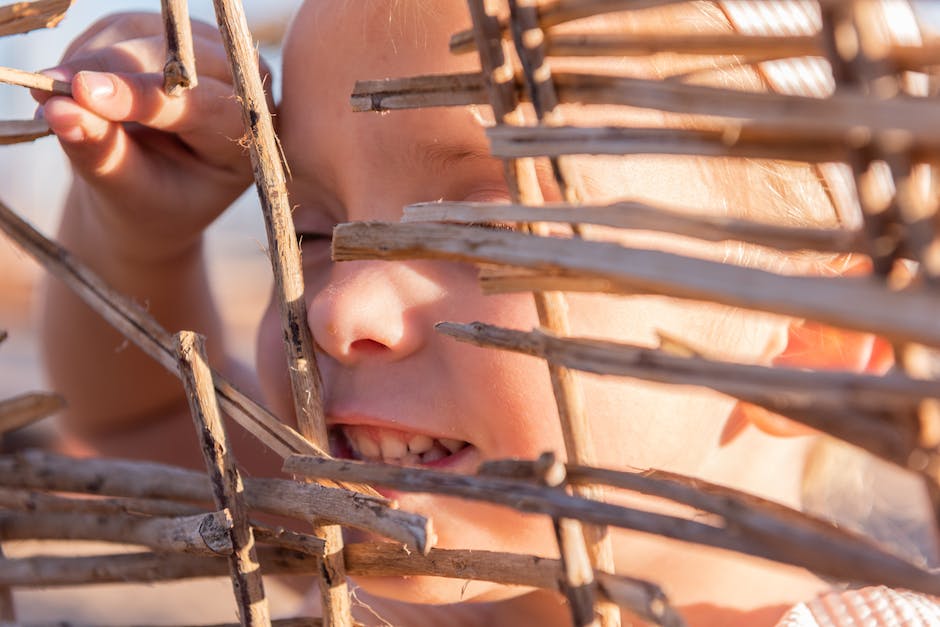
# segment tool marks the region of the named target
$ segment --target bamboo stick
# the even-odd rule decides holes
[[[35,140],[53,134],[47,123],[43,120],[9,120],[7,121],[0,121],[0,145],[8,145],[31,142]]]
[[[514,70],[503,49],[498,20],[487,14],[483,0],[468,0],[486,93],[498,125],[525,123],[524,116],[518,106],[518,97],[513,78]],[[549,362],[548,369],[566,453],[569,459],[591,464],[594,460],[595,454],[584,412],[583,391],[566,368]],[[576,546],[586,546],[592,565],[612,572],[614,568],[611,540],[605,528],[590,525],[583,527],[578,523],[560,522],[564,545],[574,551]],[[513,201],[541,205],[544,201],[532,160],[504,160],[504,175]],[[536,104],[536,116],[541,119],[554,108],[557,101],[551,81],[539,83],[535,78],[536,66],[541,64],[537,54],[528,55],[523,47],[521,31],[517,27],[516,34],[531,96]],[[535,292],[533,296],[540,324],[564,335],[568,330],[567,307],[563,294],[555,292]],[[571,569],[565,568],[565,575],[574,577],[566,585],[574,596],[590,581],[590,573],[578,568],[576,555],[571,554]],[[618,608],[602,605],[597,607],[603,627],[620,627],[620,616]],[[576,189],[568,184],[556,160],[552,165],[556,180],[569,201],[578,199]],[[585,605],[592,598],[580,596],[571,600],[578,619],[593,621],[593,611],[586,611]],[[524,224],[523,230],[540,233],[545,229],[537,224]],[[511,13],[518,18],[520,9],[510,0]],[[594,495],[589,487],[581,487],[582,496]],[[535,15],[529,20],[537,26],[539,21]]]
[[[65,407],[65,400],[59,395],[44,393],[26,393],[12,398],[0,401],[0,436],[10,431],[22,428],[49,416],[59,411]]]
[[[386,543],[374,544],[352,544],[343,548],[353,576],[414,576],[425,575],[491,581],[497,583],[557,590],[562,568],[558,560],[530,555],[474,550],[432,549],[428,555],[420,555]],[[135,553],[74,557],[38,556],[12,559],[6,564],[0,562],[0,586],[12,581],[24,588],[127,582],[153,582],[205,577],[218,577],[227,575],[225,563],[221,559],[179,554],[164,556],[152,553]],[[684,625],[661,589],[656,584],[598,571],[598,592],[603,598],[626,608],[634,608],[642,617],[664,626],[677,627]],[[315,574],[319,561],[314,557],[279,548],[261,547],[259,553],[264,572],[270,574]]]
[[[180,94],[182,90],[195,88],[198,84],[190,19],[187,0],[161,0],[161,11],[164,23],[167,52],[167,59],[163,68],[164,76],[164,91],[171,96]]]
[[[52,78],[41,74],[5,67],[0,67],[0,83],[4,83],[49,92],[58,95],[71,96],[71,87],[70,83],[58,80]]]
[[[615,526],[738,552],[807,568],[820,574],[854,582],[904,587],[930,594],[940,591],[940,577],[927,572],[902,559],[861,542],[834,543],[830,536],[781,525],[769,534],[761,528],[738,524],[738,517],[726,519],[727,529],[681,518],[637,510],[582,498],[523,482],[485,477],[464,476],[436,471],[293,455],[285,461],[285,471],[313,477],[346,477],[412,492],[431,492],[499,504],[522,511],[576,519],[601,525]]]
[[[812,250],[844,253],[861,252],[864,246],[860,233],[841,228],[816,228],[780,226],[718,215],[700,215],[638,202],[624,201],[606,205],[579,205],[576,210],[565,204],[534,206],[510,204],[439,201],[417,204],[405,207],[402,222],[452,222],[465,223],[501,221],[576,222],[626,229],[658,231],[715,242],[742,241],[786,251]]]
[[[893,463],[907,467],[918,447],[916,422],[913,417],[917,402],[905,392],[895,396],[899,389],[886,389],[896,382],[899,388],[911,385],[930,397],[938,394],[937,386],[932,382],[856,375],[843,373],[778,369],[677,356],[661,351],[610,342],[557,337],[543,331],[520,332],[478,323],[467,325],[440,322],[438,330],[456,339],[481,346],[511,350],[559,362],[569,367],[599,374],[634,377],[661,383],[704,386],[786,416],[859,446]]]
[[[160,552],[185,553],[200,555],[231,555],[232,547],[228,532],[232,523],[231,518],[227,512],[222,511],[206,514],[176,518],[149,517],[112,513],[107,515],[72,513],[0,513],[0,538],[7,540],[41,539],[76,540],[91,540],[148,546]]]
[[[151,315],[138,305],[115,291],[90,270],[75,259],[62,247],[45,237],[0,201],[0,228],[16,244],[49,272],[70,287],[83,301],[132,342],[172,373],[178,376],[171,336]],[[295,453],[303,453],[326,455],[326,452],[280,421],[263,407],[242,393],[218,373],[214,372],[213,377],[220,404],[225,412],[262,443],[282,457]],[[345,486],[364,495],[383,498],[368,486]]]
[[[248,145],[265,222],[277,300],[280,312],[296,419],[300,433],[323,451],[328,451],[328,437],[322,403],[322,385],[308,325],[300,251],[294,228],[283,163],[262,82],[257,70],[257,58],[241,3],[236,0],[213,0],[219,27],[233,73],[236,94],[242,106]],[[342,557],[342,536],[339,526],[316,527],[314,533],[326,541],[325,563],[319,580],[325,623],[328,627],[351,625],[350,604]]]
[[[10,456],[0,456],[0,485],[22,489],[46,490],[147,499],[157,499],[203,503],[213,500],[207,477],[202,473],[152,462],[100,459],[74,459],[40,451],[26,451]],[[429,521],[422,516],[389,508],[386,501],[347,491],[315,485],[305,485],[290,480],[247,477],[245,481],[246,494],[250,507],[266,513],[308,521],[321,518],[348,525],[395,540],[423,552],[427,550],[432,534]]]
[[[508,265],[608,281],[614,293],[646,292],[714,302],[792,316],[809,318],[837,326],[876,333],[891,339],[916,342],[935,347],[940,346],[940,321],[935,315],[936,295],[916,288],[894,291],[868,278],[829,278],[806,276],[785,276],[762,270],[690,258],[660,251],[635,249],[607,243],[555,238],[540,238],[520,233],[455,225],[374,223],[340,224],[334,229],[333,254],[335,260],[427,258]]]
[[[228,444],[212,382],[212,376],[208,367],[203,337],[184,330],[176,335],[177,357],[193,420],[209,476],[214,501],[217,507],[230,512],[231,520],[227,535],[231,548],[228,561],[238,614],[243,627],[270,626],[270,615],[261,572],[257,557],[254,537],[250,526],[244,486]]]
[[[56,26],[64,16],[71,4],[72,0],[38,0],[31,2],[17,2],[0,7],[0,37],[9,35],[20,34],[43,28],[50,28]]]

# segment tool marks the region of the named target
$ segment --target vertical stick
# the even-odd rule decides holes
[[[236,0],[213,0],[218,24],[232,69],[236,93],[241,103],[254,174],[264,216],[277,297],[281,316],[296,417],[300,433],[324,450],[328,450],[326,423],[322,407],[322,389],[307,318],[302,269],[278,142],[259,73],[256,55],[242,5]],[[339,525],[315,528],[315,534],[326,541],[326,552],[321,571],[320,586],[326,626],[351,626],[350,604],[342,555],[342,537]]]
[[[574,627],[597,627],[599,622],[595,615],[595,586],[592,567],[588,554],[581,522],[575,519],[565,519],[553,517],[553,524],[557,538],[564,576],[560,586],[568,599]],[[535,471],[541,484],[550,487],[561,487],[566,481],[566,469],[553,453],[547,452],[540,456],[535,465]]]
[[[203,338],[191,332],[180,332],[176,337],[176,351],[180,374],[186,390],[194,423],[200,442],[211,483],[215,504],[220,510],[227,509],[232,517],[232,527],[229,531],[233,552],[229,560],[232,582],[241,623],[245,626],[270,626],[270,618],[252,531],[249,522],[243,484],[229,449],[216,398],[211,373],[207,364]]]
[[[182,90],[194,88],[198,85],[191,27],[187,0],[161,0],[162,14],[164,23],[167,52],[167,58],[164,68],[164,91],[171,96],[178,95]]]
[[[5,585],[0,587],[0,624],[16,624],[16,618],[15,607],[11,588]],[[0,546],[0,563],[6,559],[3,553],[2,546]]]
[[[468,0],[483,78],[497,124],[522,123],[521,113],[517,108],[513,66],[504,53],[501,28],[497,18],[486,14],[483,0]],[[548,362],[549,373],[556,402],[568,460],[573,463],[596,466],[596,455],[584,411],[583,392],[569,369]],[[504,160],[504,166],[512,202],[535,205],[544,204],[532,159]],[[613,549],[606,527],[573,525],[564,527],[566,535],[584,534],[580,542],[586,544],[591,563],[597,567],[614,573]],[[559,335],[570,335],[566,300],[561,292],[537,292],[533,294],[541,326]],[[616,605],[604,603],[597,608],[603,627],[618,627],[620,623],[620,611]],[[578,486],[576,492],[591,499],[599,496],[597,488],[590,486]],[[583,579],[568,581],[568,585],[577,588],[587,584]],[[532,232],[539,233],[540,225],[531,223],[525,227]],[[587,582],[592,581],[594,575],[588,574]],[[561,169],[556,169],[556,174],[561,177]]]

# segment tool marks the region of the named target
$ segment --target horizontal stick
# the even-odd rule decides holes
[[[363,222],[338,225],[334,230],[333,255],[339,261],[362,259],[442,259],[518,266],[610,281],[611,292],[623,293],[646,292],[707,301],[811,319],[846,328],[873,332],[894,340],[916,342],[940,348],[940,319],[936,316],[938,297],[924,289],[894,291],[872,278],[831,278],[781,275],[758,269],[686,257],[659,251],[630,248],[611,243],[557,238],[544,238],[516,232],[452,225]]]
[[[52,134],[52,132],[45,120],[26,120],[0,121],[0,145],[10,145],[20,143],[27,143]]]
[[[76,498],[23,489],[0,487],[0,508],[16,511],[45,513],[52,512],[105,514],[117,513],[180,517],[209,513],[205,507],[166,500],[152,499],[117,498]]]
[[[56,394],[40,393],[27,393],[0,401],[0,435],[24,427],[49,416],[63,409],[66,404],[64,398]]]
[[[592,224],[627,229],[658,231],[715,242],[733,240],[742,241],[788,251],[817,250],[845,253],[865,251],[861,233],[843,229],[820,229],[771,225],[748,220],[716,215],[701,215],[628,201],[604,205],[579,205],[575,207],[565,204],[530,206],[510,204],[442,201],[417,204],[405,207],[402,223],[429,221],[466,223],[502,221],[507,222],[548,222]]]
[[[426,555],[420,555],[386,543],[372,544],[347,544],[344,554],[349,574],[361,576],[417,576],[424,575],[489,581],[504,584],[557,590],[562,573],[559,560],[537,556],[476,550],[433,549]],[[0,562],[0,586],[15,583],[16,587],[27,588],[107,583],[146,583],[194,578],[227,576],[226,563],[222,559],[177,554],[163,556],[151,553],[74,557],[33,556]],[[640,607],[639,599],[648,605],[645,615],[666,625],[673,625],[669,618],[673,612],[663,591],[654,584],[610,573],[596,572],[599,597],[626,607]],[[281,548],[259,547],[259,555],[264,575],[291,574],[314,574],[318,568],[318,558]]]
[[[50,28],[55,26],[61,21],[73,0],[36,0],[31,2],[18,2],[0,7],[0,37],[10,35],[24,33],[43,28]]]
[[[292,456],[285,461],[284,471],[310,477],[358,480],[406,491],[442,494],[499,504],[524,512],[533,512],[624,528],[743,553],[809,569],[820,574],[855,582],[905,587],[932,594],[940,590],[940,576],[933,575],[902,559],[866,544],[849,541],[834,543],[830,535],[818,533],[814,530],[792,529],[786,524],[776,526],[770,534],[760,526],[735,525],[736,520],[727,519],[725,529],[685,519],[642,511],[569,495],[560,490],[535,486],[529,483],[495,478],[464,476],[432,470],[299,456]]]
[[[443,106],[459,106],[485,102],[486,96],[483,89],[481,75],[477,72],[463,74],[418,76],[413,78],[399,79],[391,78],[376,80],[357,81],[349,101],[354,112],[378,111],[390,109]],[[402,99],[401,106],[397,100]]]
[[[546,35],[546,51],[548,56],[645,56],[665,52],[695,55],[724,55],[754,57],[765,59],[821,55],[822,49],[817,36],[761,36],[726,33],[715,34],[707,33],[677,35],[658,33],[611,34],[607,33],[553,33],[549,31]]]
[[[863,94],[845,90],[824,99],[764,92],[751,92],[683,83],[596,74],[558,72],[553,74],[555,87],[560,103],[621,105],[686,114],[745,120],[752,126],[790,132],[809,139],[815,132],[827,137],[841,137],[857,146],[863,146],[887,132],[889,141],[906,145],[911,142],[934,147],[940,144],[940,113],[933,108],[929,99],[908,97],[877,101]],[[454,75],[429,75],[358,84],[356,88],[356,102],[372,111],[472,104],[487,105],[488,101],[481,74],[477,74],[476,83],[469,74]]]
[[[600,15],[611,12],[630,10],[638,10],[672,4],[681,0],[551,0],[539,6],[539,21],[542,28],[548,28],[559,24],[594,15]],[[457,54],[473,51],[475,47],[473,31],[468,29],[452,35],[449,46],[452,53]],[[502,19],[500,23],[504,33],[508,36],[508,23]]]
[[[0,83],[4,83],[52,93],[56,95],[72,96],[70,83],[54,79],[45,75],[6,67],[0,67]]]
[[[92,271],[76,260],[62,247],[45,237],[0,201],[0,228],[25,252],[74,291],[83,301],[126,337],[175,376],[179,376],[175,358],[172,336],[144,309],[114,290]],[[218,373],[213,371],[213,381],[223,411],[274,452],[283,457],[293,453],[302,453],[328,456],[326,452],[313,444],[257,403],[242,393]],[[346,486],[367,495],[379,497],[369,486]]]
[[[705,130],[670,128],[569,127],[524,127],[498,126],[487,129],[492,155],[503,158],[516,158],[545,156],[554,157],[579,154],[594,155],[616,155],[653,154],[786,160],[814,163],[848,161],[852,138],[838,133],[829,134],[814,132],[806,136],[786,130],[760,130],[747,127],[722,130]],[[912,150],[936,149],[937,146],[911,146]]]
[[[113,513],[105,515],[70,513],[0,513],[0,538],[8,540],[87,540],[142,545],[161,552],[176,553],[190,553],[200,555],[229,555],[233,551],[228,531],[232,526],[231,516],[225,511],[193,516],[177,518],[143,517],[126,514]]]
[[[205,474],[181,468],[150,462],[98,459],[74,459],[40,451],[27,451],[11,456],[0,456],[0,484],[7,487],[82,493],[137,498],[153,498],[205,503],[212,500],[209,482]],[[251,508],[268,513],[306,520],[321,518],[369,531],[415,547],[422,552],[427,548],[433,535],[428,520],[418,515],[388,507],[387,500],[314,484],[307,485],[284,479],[246,478],[246,495]]]
[[[269,622],[274,627],[322,627],[323,623],[322,618],[304,617],[298,617],[294,618],[276,619]],[[16,623],[20,627],[103,627],[98,625],[68,621],[58,621],[50,623],[32,622],[26,622],[20,621]],[[209,625],[208,624],[168,626],[171,627],[241,627],[241,623],[219,623]],[[166,625],[135,625],[131,624],[124,627],[169,627]],[[358,623],[354,623],[358,627],[363,627]]]
[[[522,332],[479,323],[466,324],[438,323],[437,330],[460,341],[489,348],[498,348],[535,356],[575,369],[599,374],[631,377],[660,383],[704,386],[794,419],[861,447],[888,460],[906,467],[910,455],[917,446],[917,423],[913,418],[919,399],[940,396],[940,388],[932,381],[912,379],[899,374],[882,377],[841,372],[774,368],[675,355],[664,351],[605,341],[558,337],[541,330]]]

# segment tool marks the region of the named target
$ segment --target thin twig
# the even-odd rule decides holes
[[[4,83],[49,92],[57,95],[70,96],[72,95],[70,83],[58,80],[41,74],[5,67],[0,67],[0,83]]]
[[[238,614],[244,627],[259,627],[270,626],[270,615],[249,518],[243,483],[230,450],[221,417],[207,360],[203,338],[192,332],[185,331],[176,334],[177,356],[181,377],[186,391],[193,420],[210,481],[214,501],[217,507],[230,512],[231,520],[228,536],[232,550],[229,559],[230,571]]]
[[[557,591],[562,574],[559,560],[529,555],[473,550],[432,549],[428,555],[419,555],[387,543],[373,544],[352,544],[343,548],[351,576],[413,576],[424,575],[488,581],[509,585],[536,587]],[[184,555],[162,556],[152,553],[73,557],[38,556],[13,559],[0,564],[0,586],[12,582],[23,588],[126,582],[155,582],[193,578],[227,576],[226,565],[221,559]],[[667,627],[678,627],[683,624],[661,589],[653,583],[597,571],[598,595],[604,599],[636,612],[648,620]],[[280,548],[260,547],[259,554],[263,571],[268,574],[312,574],[317,573],[319,560],[315,557]]]
[[[78,295],[86,304],[143,351],[175,375],[179,376],[174,354],[172,337],[147,311],[110,287],[97,275],[75,259],[61,246],[45,237],[0,201],[0,228],[10,239],[54,276],[60,279]],[[246,396],[219,374],[214,372],[213,377],[220,404],[225,412],[263,444],[282,457],[295,453],[327,455],[324,450],[306,439],[289,426],[284,424],[259,404]],[[367,486],[347,486],[358,492],[380,498],[376,492]]]
[[[125,514],[144,514],[154,516],[170,516],[174,517],[189,516],[208,513],[205,507],[166,500],[154,499],[110,498],[79,498],[50,494],[45,492],[14,488],[0,487],[0,507],[13,511],[45,513],[55,512],[62,513]]]
[[[32,2],[18,2],[0,7],[0,37],[9,35],[20,34],[43,28],[50,28],[56,26],[64,16],[73,0],[37,0]]]
[[[75,459],[35,450],[0,457],[0,485],[22,489],[46,490],[147,499],[164,499],[201,503],[210,502],[212,497],[208,479],[203,473],[152,462],[100,459]],[[306,485],[290,480],[247,477],[245,481],[246,494],[250,507],[266,513],[309,521],[320,518],[351,526],[395,540],[423,552],[427,550],[432,534],[429,521],[422,516],[388,507],[387,500],[318,485]]]
[[[452,222],[465,223],[502,221],[575,222],[626,229],[658,231],[715,242],[741,241],[787,251],[812,250],[846,253],[862,251],[863,245],[859,233],[845,229],[793,227],[766,224],[748,220],[716,215],[700,215],[638,202],[625,201],[606,205],[580,205],[575,209],[565,204],[534,206],[506,204],[442,201],[417,204],[405,207],[402,222]]]
[[[300,433],[324,451],[328,450],[328,437],[322,403],[322,387],[307,316],[300,251],[294,228],[283,163],[257,64],[257,57],[243,8],[238,0],[213,0],[219,28],[233,74],[235,91],[242,106],[246,137],[265,223],[274,279],[276,300],[279,308],[296,420]],[[326,556],[320,579],[320,586],[325,622],[328,627],[349,626],[351,622],[351,607],[342,558],[342,534],[338,525],[315,528],[315,534],[326,540]]]
[[[65,407],[65,400],[60,395],[44,393],[27,393],[12,398],[0,401],[0,435],[24,427],[49,416],[59,411]]]
[[[697,259],[659,251],[630,248],[611,243],[555,238],[542,238],[520,233],[456,225],[368,223],[341,224],[334,229],[333,254],[335,260],[430,258],[511,265],[610,282],[610,293],[648,292],[743,307],[816,320],[833,325],[880,334],[888,338],[940,347],[940,318],[936,317],[937,296],[923,289],[889,290],[884,284],[867,278],[828,278],[809,276],[786,276],[759,269]]]
[[[533,512],[634,530],[738,552],[807,568],[817,573],[853,582],[905,587],[930,594],[940,592],[940,578],[896,556],[855,539],[837,543],[828,535],[781,525],[769,532],[761,527],[737,524],[737,518],[727,517],[724,528],[681,518],[623,507],[573,496],[529,483],[488,477],[465,476],[431,470],[298,456],[294,456],[285,461],[285,471],[312,477],[349,478],[411,492],[425,492],[455,496],[503,505],[524,512]]]
[[[167,59],[163,69],[164,75],[164,91],[171,96],[178,95],[183,90],[195,88],[198,84],[195,61],[192,32],[187,0],[161,0],[161,8],[164,25],[167,54]]]
[[[52,134],[52,132],[45,120],[13,120],[11,121],[0,121],[0,145],[10,145],[20,143],[27,143]]]
[[[161,552],[174,553],[190,553],[200,555],[229,555],[233,552],[228,532],[233,522],[227,512],[222,511],[179,518],[145,517],[127,514],[35,513],[0,513],[0,539],[9,540],[39,539],[76,540],[89,540],[142,545]]]

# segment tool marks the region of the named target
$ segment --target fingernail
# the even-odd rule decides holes
[[[108,74],[95,72],[81,72],[80,79],[92,99],[105,99],[111,97],[115,91],[115,86],[113,81]]]
[[[32,119],[37,120],[44,119],[44,107],[41,105],[36,108],[36,109],[34,113],[34,118]]]

